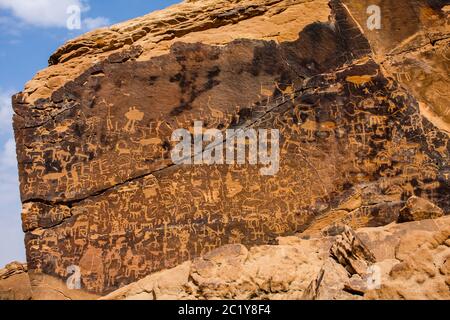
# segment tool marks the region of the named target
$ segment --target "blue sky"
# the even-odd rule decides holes
[[[14,140],[12,129],[12,114],[10,96],[14,93],[22,90],[26,82],[32,79],[36,72],[46,67],[49,56],[60,46],[65,42],[89,30],[99,27],[113,24],[146,14],[152,11],[160,9],[181,1],[173,0],[162,1],[158,0],[0,0],[0,267],[14,260],[25,261],[24,245],[20,217],[21,208],[18,183]],[[67,12],[75,13],[74,6],[80,10],[80,29],[69,30],[66,22],[75,16]]]

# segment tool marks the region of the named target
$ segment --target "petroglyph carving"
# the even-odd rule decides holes
[[[418,195],[449,211],[448,135],[424,116],[414,95],[376,63],[369,43],[339,0],[332,0],[332,25],[325,22],[295,28],[295,38],[277,43],[268,38],[239,39],[217,46],[194,41],[164,42],[170,50],[157,56],[144,50],[138,60],[127,50],[100,58],[69,83],[54,91],[53,96],[30,102],[26,92],[15,97],[15,127],[22,199],[25,203],[23,216],[29,267],[33,272],[66,280],[68,266],[80,266],[82,288],[90,292],[105,293],[159,270],[169,268],[207,253],[214,248],[231,243],[242,243],[249,246],[271,243],[278,237],[307,229],[315,224],[338,220],[353,227],[380,226],[395,221],[405,201],[413,195]],[[175,130],[186,128],[189,136],[195,133],[195,121],[203,122],[204,130],[223,135],[225,141],[227,129],[278,130],[280,142],[279,170],[276,176],[260,175],[263,164],[250,161],[249,153],[241,163],[181,164],[172,163],[171,153],[176,145],[170,138]],[[360,194],[360,205],[346,210],[336,205],[357,189]],[[207,145],[202,142],[195,146],[201,155]],[[228,152],[238,152],[234,145],[229,145]],[[93,77],[101,69],[102,76]],[[57,55],[52,61],[60,61]]]
[[[138,110],[137,107],[131,107],[127,113],[125,113],[125,117],[126,117],[128,121],[125,125],[124,130],[128,132],[134,132],[135,130],[136,123],[142,121],[144,117],[144,113]]]

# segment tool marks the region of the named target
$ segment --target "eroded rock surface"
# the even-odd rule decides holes
[[[120,289],[103,298],[115,300],[192,299],[339,299],[347,300],[374,299],[450,299],[450,216],[433,220],[426,220],[401,224],[391,224],[385,227],[359,229],[356,232],[348,228],[339,236],[302,239],[302,234],[295,237],[279,238],[279,245],[259,246],[249,249],[241,245],[228,245],[212,251],[205,256],[183,264],[175,268],[151,275],[135,283]]]
[[[31,281],[37,298],[58,295],[71,298],[70,294],[54,286],[64,286],[71,266],[78,266],[83,289],[86,294],[105,294],[160,270],[167,269],[208,254],[213,249],[229,244],[237,264],[251,246],[272,243],[278,237],[304,232],[310,237],[324,232],[333,237],[348,226],[354,228],[382,226],[398,220],[401,210],[411,196],[418,196],[441,208],[443,215],[449,212],[449,147],[444,110],[448,85],[448,12],[445,1],[412,1],[382,1],[384,26],[377,32],[364,27],[367,6],[360,0],[324,1],[285,0],[224,1],[190,1],[110,28],[92,32],[66,44],[52,55],[49,68],[39,73],[14,99],[14,119],[23,206],[22,216]],[[206,128],[267,128],[280,130],[281,155],[279,172],[274,176],[260,176],[260,166],[242,165],[185,166],[174,165],[170,158],[172,132],[179,128],[191,129],[195,120],[202,120]],[[336,294],[347,296],[361,291],[360,259],[368,259],[365,254],[348,260],[356,273],[348,291],[336,287]],[[325,272],[308,291],[310,297],[320,296],[322,282],[332,281]],[[411,67],[420,74],[413,82],[402,76],[404,71],[412,78]],[[404,15],[390,16],[398,7],[410,10]],[[338,263],[336,277],[349,271]],[[199,278],[204,276],[201,263],[198,267]],[[305,290],[295,289],[301,297]],[[330,261],[326,247],[323,254]]]
[[[0,300],[30,300],[32,297],[30,281],[27,272],[27,265],[17,262],[13,262],[0,269]]]
[[[436,218],[443,216],[443,210],[429,201],[422,198],[413,196],[406,202],[405,207],[401,209],[398,221],[401,222],[417,221]]]

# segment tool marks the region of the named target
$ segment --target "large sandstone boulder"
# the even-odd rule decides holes
[[[443,216],[443,210],[427,200],[419,197],[413,196],[406,201],[405,207],[401,209],[398,221],[401,222],[418,221],[428,219],[438,218]]]
[[[50,57],[49,67],[36,75],[14,99],[14,122],[23,206],[22,219],[25,234],[29,272],[35,298],[90,298],[108,293],[157,271],[173,267],[207,254],[217,247],[236,244],[250,247],[273,243],[277,237],[304,231],[311,236],[327,231],[336,236],[346,225],[353,228],[382,226],[398,220],[399,212],[412,195],[420,196],[449,213],[449,154],[447,120],[444,108],[448,86],[448,12],[443,1],[376,1],[382,8],[382,29],[369,30],[366,23],[368,1],[352,0],[312,1],[300,0],[210,1],[187,1],[164,10],[105,29],[94,31],[67,43]],[[169,156],[174,146],[170,135],[177,128],[192,129],[195,120],[203,121],[204,127],[222,130],[230,128],[279,129],[281,154],[279,172],[274,176],[262,176],[258,165],[175,165]],[[80,280],[81,290],[67,290],[67,284]],[[318,295],[321,281],[330,281],[326,275],[309,292]],[[234,255],[237,262],[244,253],[243,249]],[[405,14],[392,16],[397,10],[404,10]],[[198,275],[204,278],[200,263]]]
[[[30,300],[32,296],[30,281],[27,272],[27,265],[17,262],[12,262],[4,267],[3,269],[0,269],[0,300]]]
[[[304,239],[302,234],[295,237],[279,238],[279,244],[254,247],[249,249],[241,245],[230,245],[219,248],[200,258],[185,263],[175,268],[151,275],[137,282],[124,287],[101,299],[113,300],[210,299],[300,299],[315,300],[329,299],[350,300],[375,299],[450,299],[450,216],[434,220],[426,220],[375,228],[365,228],[354,231],[348,228],[339,236]]]

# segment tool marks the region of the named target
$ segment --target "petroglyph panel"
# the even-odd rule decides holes
[[[448,177],[443,169],[448,167],[448,152],[446,135],[438,131],[418,113],[418,105],[393,79],[385,78],[375,63],[367,58],[334,73],[314,77],[306,82],[302,90],[273,98],[277,106],[254,123],[254,128],[275,128],[280,130],[281,142],[281,170],[275,177],[265,177],[260,175],[258,166],[247,165],[239,166],[176,166],[156,172],[72,205],[69,218],[57,227],[28,233],[27,242],[34,269],[63,277],[67,266],[97,259],[96,269],[82,269],[84,285],[92,291],[109,291],[153,271],[167,268],[206,253],[212,249],[228,243],[243,243],[249,245],[274,241],[277,236],[291,234],[305,229],[317,218],[338,206],[332,201],[347,190],[364,185],[361,202],[356,212],[346,213],[343,221],[352,226],[372,226],[383,225],[396,220],[396,213],[411,194],[416,194],[431,199],[444,208],[449,208]],[[47,215],[49,208],[42,205],[36,215],[40,217]],[[443,146],[442,152],[434,151]]]
[[[294,234],[314,226],[343,222],[354,227],[384,225],[396,220],[400,209],[411,195],[422,196],[449,212],[449,155],[448,136],[421,115],[418,101],[374,61],[369,43],[339,1],[332,1],[334,24],[315,23],[301,30],[298,41],[280,43],[260,40],[236,40],[225,46],[176,43],[168,54],[145,61],[135,61],[143,50],[136,45],[95,65],[77,79],[54,92],[52,98],[24,108],[23,95],[15,97],[15,123],[22,196],[24,202],[23,219],[29,268],[35,272],[66,279],[69,266],[79,265],[83,289],[96,293],[109,292],[158,270],[172,267],[229,243],[252,245],[275,242],[278,236]],[[223,130],[230,128],[278,129],[280,133],[280,171],[274,176],[260,175],[260,165],[173,165],[169,156],[174,144],[170,138],[174,129],[185,128],[191,130],[195,120],[203,121],[205,127]]]

